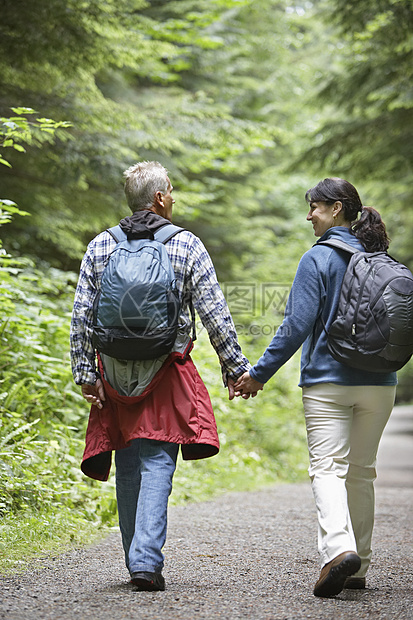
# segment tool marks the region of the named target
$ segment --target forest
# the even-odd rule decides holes
[[[138,160],[158,160],[168,169],[175,193],[174,222],[200,236],[210,253],[237,326],[244,352],[254,364],[281,323],[285,302],[300,256],[315,242],[304,199],[305,191],[327,176],[341,176],[357,186],[364,204],[375,206],[384,218],[391,241],[390,254],[413,269],[413,0],[47,0],[38,4],[27,0],[0,0],[0,275],[0,532],[1,570],[15,570],[26,553],[43,554],[84,542],[117,522],[113,478],[103,484],[87,480],[79,470],[88,410],[71,376],[69,342],[70,315],[80,262],[89,240],[129,213],[123,193],[122,172]],[[178,465],[172,502],[201,500],[220,492],[306,478],[307,474],[305,431],[298,384],[299,354],[295,355],[254,400],[229,402],[221,381],[218,360],[201,327],[193,357],[212,397],[222,448],[215,459]],[[413,362],[399,372],[398,402],[413,401]]]

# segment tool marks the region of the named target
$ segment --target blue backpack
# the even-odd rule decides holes
[[[361,251],[339,240],[327,240],[318,243],[342,250],[351,255],[343,280],[336,315],[327,333],[327,343],[330,354],[339,362],[355,368],[379,373],[397,371],[407,363],[413,354],[413,276],[408,268],[394,259],[384,251],[371,253]]]
[[[168,223],[156,232],[152,238],[129,239],[119,225],[107,230],[117,243],[106,264],[101,281],[101,289],[94,303],[94,320],[92,342],[97,351],[114,358],[128,360],[144,360],[155,359],[171,351],[176,339],[181,305],[176,284],[176,277],[168,254],[165,247],[165,243],[183,229]]]

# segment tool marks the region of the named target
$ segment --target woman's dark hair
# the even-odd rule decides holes
[[[389,246],[389,238],[386,231],[385,225],[378,211],[371,207],[363,206],[360,218],[356,221],[352,223],[350,230],[357,237],[368,252],[386,251]]]
[[[343,206],[343,213],[346,220],[352,223],[350,229],[352,233],[356,236],[368,252],[383,251],[387,250],[389,246],[389,239],[387,235],[385,226],[379,213],[373,207],[364,207],[356,189],[352,184],[345,180],[340,178],[326,178],[315,186],[306,192],[305,198],[308,203],[315,202],[324,202],[328,204],[332,204],[337,201],[341,202]],[[360,217],[357,221],[358,213],[362,213]]]

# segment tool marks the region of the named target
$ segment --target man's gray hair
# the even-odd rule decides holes
[[[145,161],[134,164],[124,172],[125,184],[124,189],[128,204],[132,212],[150,208],[153,204],[156,192],[160,191],[165,194],[168,188],[168,172],[158,161]]]

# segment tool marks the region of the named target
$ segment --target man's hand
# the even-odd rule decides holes
[[[238,379],[232,389],[235,391],[235,396],[242,396],[242,398],[247,399],[251,396],[251,397],[255,397],[258,391],[263,390],[263,384],[255,380],[250,376],[249,372],[245,372],[242,376],[238,378]]]
[[[234,390],[235,381],[232,379],[228,378],[227,380],[227,384],[229,396],[229,400],[233,400],[233,399],[235,395],[235,388]]]
[[[98,378],[94,385],[86,384],[82,384],[81,387],[82,395],[89,404],[97,406],[100,410],[103,406],[102,401],[105,401],[105,395],[102,381]]]

